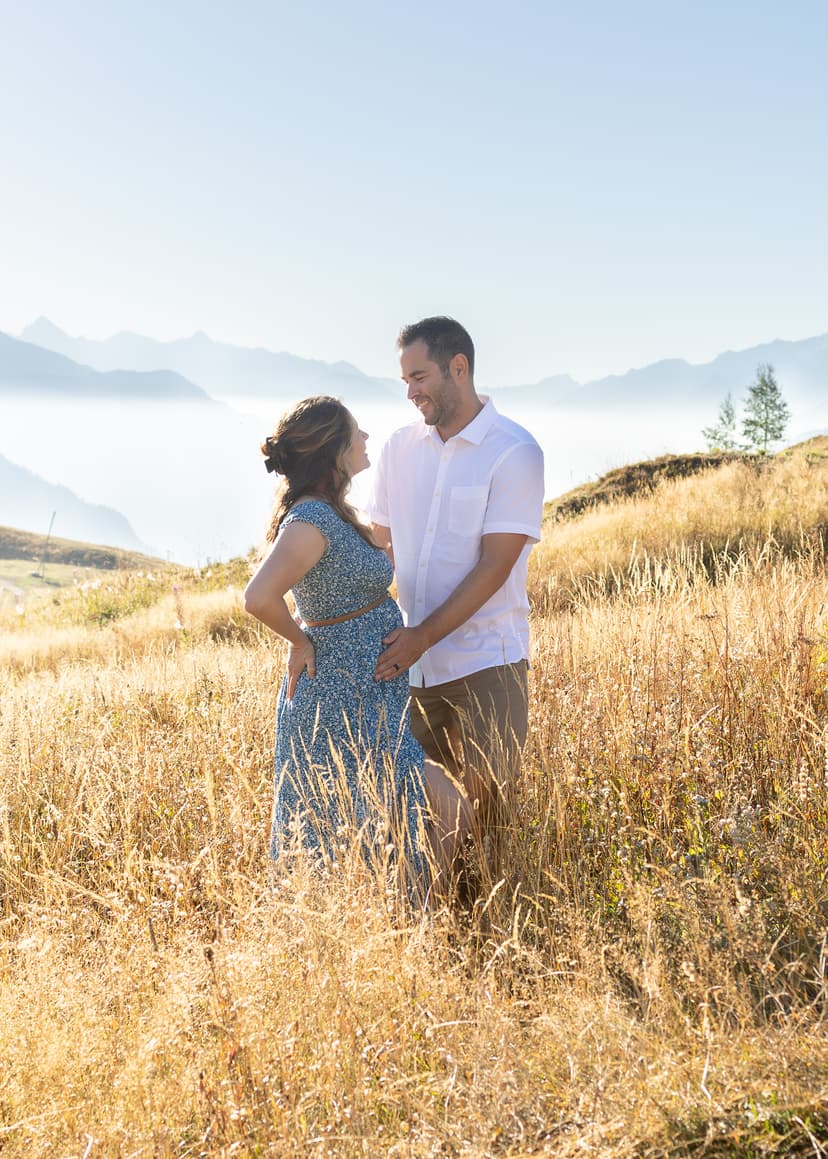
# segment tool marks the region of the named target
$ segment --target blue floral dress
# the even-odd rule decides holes
[[[394,846],[397,859],[404,848],[406,866],[419,876],[423,872],[424,752],[410,731],[408,721],[408,679],[405,671],[392,681],[374,681],[373,674],[384,636],[403,623],[397,603],[389,596],[375,608],[343,623],[305,628],[316,649],[316,676],[301,673],[291,702],[286,697],[286,676],[278,696],[275,759],[275,794],[271,846],[273,859],[295,838],[306,848],[333,857],[359,831],[367,854]],[[324,501],[312,499],[300,502],[287,514],[282,527],[299,520],[317,527],[328,541],[323,556],[292,589],[298,612],[304,621],[328,620],[358,610],[382,598],[393,577],[393,566],[384,552],[370,545]]]

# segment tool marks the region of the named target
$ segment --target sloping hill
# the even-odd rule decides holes
[[[709,462],[714,456],[684,456],[631,465],[550,504],[541,543],[529,558],[536,603],[567,606],[587,589],[618,593],[633,585],[667,586],[689,573],[711,579],[740,561],[806,555],[822,561],[828,544],[828,437],[823,436],[792,447],[776,456],[719,456],[720,462]]]
[[[0,455],[0,524],[12,527],[47,529],[53,512],[57,513],[56,527],[65,536],[78,540],[112,544],[116,548],[139,552],[145,548],[125,516],[113,508],[84,501],[66,487],[51,483]]]
[[[668,479],[683,478],[735,461],[748,461],[755,457],[734,453],[699,453],[680,455],[667,455],[615,469],[603,475],[597,480],[583,484],[544,505],[544,519],[560,520],[577,516],[586,510],[616,501],[652,492],[658,484]]]
[[[814,436],[802,442],[789,447],[780,452],[777,458],[796,457],[803,457],[811,463],[816,463],[828,461],[828,434]]]
[[[783,449],[775,456],[763,459],[759,455],[737,452],[719,452],[665,455],[614,469],[595,480],[581,485],[546,503],[544,509],[544,520],[558,521],[575,517],[588,510],[610,503],[649,494],[665,480],[685,478],[735,462],[755,464],[788,458],[803,458],[812,465],[828,460],[828,435],[819,435]]]
[[[46,562],[106,570],[117,569],[137,569],[166,567],[165,562],[148,554],[60,538],[50,537],[10,527],[0,526],[0,560],[18,560],[30,562]]]
[[[79,584],[99,586],[100,581],[117,573],[121,576],[135,574],[154,575],[158,580],[171,566],[151,555],[61,538],[52,538],[14,528],[0,526],[0,610],[10,605],[27,606],[32,598],[64,588],[77,588]]]

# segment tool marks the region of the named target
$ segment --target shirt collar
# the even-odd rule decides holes
[[[490,397],[481,394],[480,399],[484,404],[480,412],[463,428],[454,436],[446,441],[461,440],[478,446],[483,440],[495,421],[498,414]],[[438,441],[440,445],[444,445],[435,427],[429,426],[424,422],[420,420],[418,432],[421,438],[431,437]]]

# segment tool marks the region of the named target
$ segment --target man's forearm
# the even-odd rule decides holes
[[[504,584],[517,561],[526,542],[526,536],[521,534],[502,533],[484,536],[479,561],[441,605],[430,613],[419,625],[396,629],[382,640],[386,647],[379,657],[375,671],[376,679],[391,679],[402,670],[409,668],[430,648],[470,620]]]
[[[423,652],[456,630],[471,618],[505,583],[511,570],[512,564],[506,564],[502,561],[481,559],[441,605],[429,614],[414,630],[421,634],[423,645]]]

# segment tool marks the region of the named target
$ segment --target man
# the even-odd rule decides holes
[[[461,779],[478,818],[478,836],[483,836],[495,820],[497,803],[515,780],[527,731],[528,603],[526,592],[527,561],[531,545],[539,540],[543,499],[543,456],[529,432],[499,414],[490,400],[477,394],[474,384],[474,347],[468,332],[452,318],[434,316],[404,328],[398,338],[402,379],[423,420],[394,433],[381,452],[369,513],[377,541],[391,551],[406,626],[388,635],[374,674],[377,680],[390,679],[402,669],[410,669],[411,726],[427,754]]]

